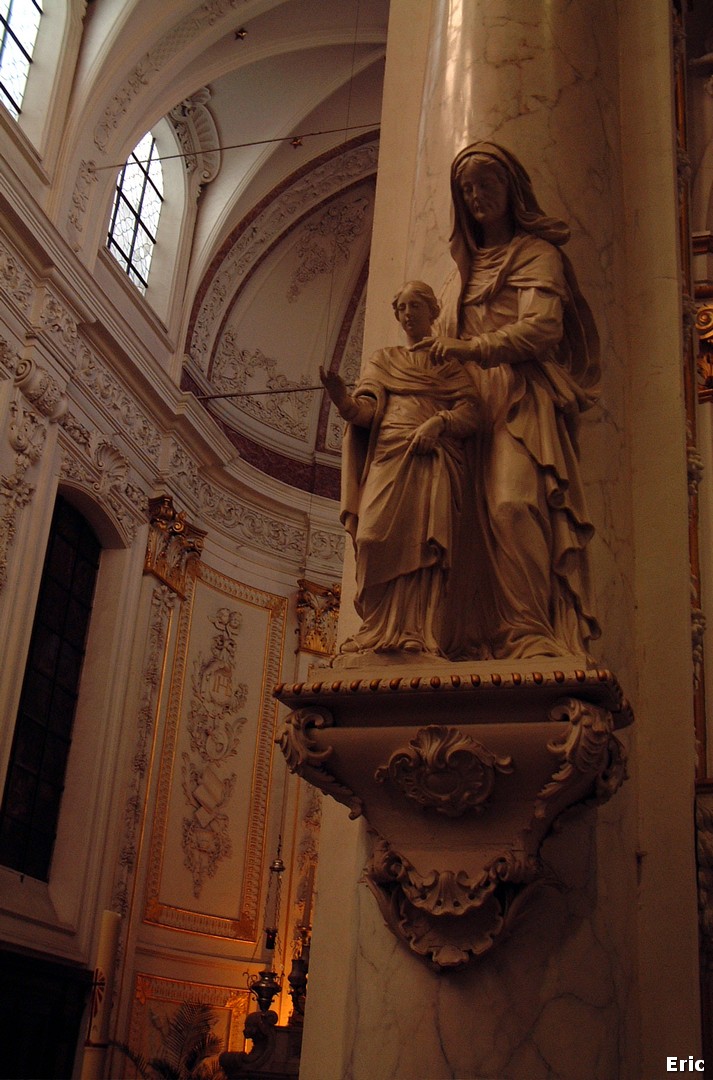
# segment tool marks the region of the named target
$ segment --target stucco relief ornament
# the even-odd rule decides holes
[[[310,380],[303,375],[298,382],[287,378],[279,369],[277,360],[264,354],[259,348],[252,351],[239,348],[234,331],[229,330],[223,335],[217,348],[211,371],[212,382],[218,391],[236,393],[264,386],[266,390],[280,391],[278,396],[238,398],[233,405],[267,426],[302,441],[307,437],[309,411],[314,394],[303,390]]]
[[[191,684],[191,697],[187,726],[190,742],[190,752],[184,752],[182,771],[184,796],[191,811],[183,820],[182,841],[185,865],[192,874],[194,896],[199,897],[206,878],[214,876],[221,861],[232,853],[227,808],[234,789],[236,773],[228,773],[228,761],[238,753],[240,731],[248,720],[242,712],[247,701],[248,689],[245,683],[236,681],[237,644],[242,618],[239,611],[221,607],[210,620],[217,632],[212,636],[210,656],[206,658],[199,654],[194,663]]]
[[[156,583],[151,599],[149,633],[140,683],[141,694],[135,727],[135,742],[132,760],[132,772],[123,814],[122,837],[111,906],[123,916],[127,913],[130,895],[130,884],[136,862],[137,840],[145,802],[145,785],[162,678],[162,669],[171,614],[176,604],[176,594],[165,585]]]
[[[340,608],[341,586],[337,584],[329,587],[301,578],[298,582],[297,609],[299,648],[307,652],[328,656],[333,654],[336,646],[338,621]]]
[[[169,111],[168,117],[175,131],[184,155],[184,164],[187,172],[196,173],[197,191],[217,177],[221,162],[220,141],[213,116],[208,106],[211,95],[209,87],[203,87]]]
[[[34,289],[32,279],[25,264],[18,257],[15,252],[0,241],[0,280],[5,290],[22,310],[27,312],[30,308]]]
[[[15,373],[15,383],[25,397],[41,415],[55,422],[62,418],[67,409],[67,399],[63,390],[54,378],[31,358],[24,358],[18,363]]]
[[[151,573],[184,597],[189,568],[201,557],[205,533],[187,521],[185,513],[176,511],[171,496],[164,495],[149,501],[150,526],[144,565],[144,573]]]
[[[459,817],[468,810],[483,811],[493,791],[496,773],[513,773],[512,757],[498,757],[477,741],[456,728],[433,725],[422,729],[405,750],[401,749],[392,754],[387,765],[378,767],[375,774],[376,781],[389,781],[400,789],[407,798],[450,817]]]
[[[296,248],[297,267],[294,272],[286,295],[290,304],[296,301],[302,289],[317,276],[334,272],[335,263],[338,257],[345,263],[349,261],[350,249],[354,242],[364,232],[371,200],[361,196],[344,200],[339,204],[328,207],[317,220],[308,222],[304,227]]]
[[[10,404],[10,422],[8,439],[14,454],[14,474],[0,476],[0,589],[7,581],[9,552],[15,538],[17,512],[30,502],[35,489],[25,478],[28,471],[39,459],[46,443],[47,431],[46,425],[33,411],[24,409],[16,401]]]

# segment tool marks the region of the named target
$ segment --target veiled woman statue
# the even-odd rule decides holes
[[[339,374],[320,371],[322,381],[343,418],[347,420],[342,465],[342,520],[355,544],[357,586],[355,607],[363,622],[355,635],[342,645],[342,652],[363,652],[443,655],[444,607],[464,488],[473,489],[473,478],[464,484],[467,454],[464,442],[476,429],[479,415],[474,384],[459,360],[432,363],[427,352],[412,347],[429,334],[440,307],[430,286],[414,280],[403,286],[392,303],[409,345],[380,349],[367,362],[352,396]]]
[[[599,631],[591,610],[587,547],[593,531],[586,512],[578,461],[577,430],[580,413],[596,401],[600,371],[597,335],[589,308],[581,294],[570,262],[560,249],[570,236],[566,223],[545,215],[536,200],[528,173],[510,151],[490,142],[476,142],[458,153],[451,170],[454,224],[450,248],[457,267],[445,288],[437,335],[419,343],[435,363],[460,362],[470,375],[483,409],[479,431],[475,516],[458,558],[458,579],[450,596],[471,612],[470,640],[464,654],[519,658],[565,654],[585,654]]]

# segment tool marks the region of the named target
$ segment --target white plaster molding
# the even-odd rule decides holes
[[[37,287],[39,303],[39,315],[34,331],[40,336],[48,336],[64,358],[65,356],[73,367],[79,348],[78,321],[63,301],[49,285],[40,282]]]
[[[181,838],[185,866],[192,876],[194,898],[199,899],[206,879],[214,876],[220,863],[232,854],[230,810],[235,788],[236,774],[229,760],[238,754],[241,730],[247,722],[248,684],[239,680],[239,659],[244,645],[239,640],[242,628],[242,615],[238,608],[230,608],[224,605],[213,612],[209,619],[216,632],[212,634],[208,656],[199,651],[194,661],[186,726],[189,736],[189,750],[183,753],[181,770],[184,799]]]
[[[323,572],[328,573],[330,569],[334,572],[342,567],[345,549],[345,534],[343,529],[337,528],[333,530],[312,526],[310,530],[307,558],[312,569],[320,568]]]
[[[4,381],[14,376],[19,360],[19,356],[12,348],[9,343],[4,337],[0,336],[0,380]]]
[[[111,907],[123,916],[128,913],[131,893],[131,884],[136,865],[138,838],[145,800],[145,790],[158,703],[162,680],[161,675],[171,615],[176,603],[176,593],[166,585],[156,583],[151,598],[151,612],[141,680],[141,695],[136,722],[136,736],[132,764],[132,772],[122,818],[122,836],[119,851],[119,868],[113,889]]]
[[[12,301],[14,306],[28,317],[30,312],[34,290],[33,279],[27,266],[21,258],[0,237],[0,287]]]
[[[309,416],[315,394],[302,390],[311,382],[305,375],[297,382],[289,379],[278,370],[278,360],[265,355],[260,349],[249,350],[238,348],[235,331],[229,330],[222,336],[217,349],[211,374],[211,382],[217,391],[232,392],[245,391],[249,380],[258,372],[265,373],[265,385],[268,390],[288,390],[294,388],[297,394],[281,393],[275,396],[244,398],[237,403],[240,410],[256,419],[263,425],[306,444],[309,432]]]
[[[173,26],[151,49],[145,52],[106,108],[94,131],[94,143],[100,151],[105,152],[111,140],[112,133],[117,129],[121,118],[129,109],[134,98],[151,84],[157,75],[182,49],[191,44],[202,30],[213,25],[231,11],[240,6],[240,0],[207,0]]]
[[[92,186],[97,183],[98,178],[96,170],[96,163],[92,160],[81,160],[71,199],[71,207],[68,218],[68,235],[73,244],[74,250],[78,251],[80,246],[79,239],[84,228],[84,219],[87,209]]]
[[[207,373],[214,338],[236,293],[248,274],[271,246],[299,220],[337,191],[375,173],[378,155],[378,143],[373,141],[346,150],[296,180],[273,200],[240,234],[223,260],[219,271],[211,281],[197,316],[189,348],[190,358],[202,372]]]
[[[155,466],[159,462],[162,438],[158,429],[146,415],[130,392],[91,349],[86,348],[74,376],[75,381],[88,391],[95,402],[101,406],[105,414],[131,442],[139,453],[148,458]]]
[[[0,589],[7,581],[9,551],[15,538],[17,512],[29,503],[35,491],[34,485],[27,481],[26,474],[42,455],[47,437],[47,423],[32,411],[13,400],[10,405],[9,443],[14,454],[14,473],[0,476]]]
[[[18,361],[15,371],[15,384],[29,402],[40,414],[51,421],[57,421],[67,411],[67,398],[63,389],[55,379],[32,358],[27,357]]]
[[[309,220],[302,226],[297,242],[296,253],[300,263],[293,274],[287,294],[288,302],[293,303],[297,300],[303,287],[318,276],[332,273],[337,258],[346,263],[349,258],[350,250],[356,239],[364,232],[373,200],[360,194],[355,196],[348,195],[327,205],[316,220]]]
[[[186,171],[195,177],[195,196],[207,184],[214,180],[218,173],[221,162],[220,140],[214,118],[208,106],[211,94],[209,87],[203,87],[190,97],[183,100],[169,112],[168,117],[185,157],[184,162]]]
[[[195,513],[228,535],[239,546],[247,545],[258,551],[281,555],[298,563],[304,559],[307,541],[307,529],[274,513],[270,514],[202,476],[198,465],[184,447],[170,436],[168,440],[169,452],[168,473],[172,483],[182,494]]]
[[[101,506],[111,520],[126,546],[130,546],[135,538],[138,528],[147,521],[148,497],[131,473],[129,462],[111,440],[98,431],[90,431],[87,440],[87,430],[69,414],[65,422],[60,419],[60,443],[62,450],[60,476],[70,486],[82,491]]]

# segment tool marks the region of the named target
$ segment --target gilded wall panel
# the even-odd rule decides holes
[[[128,1045],[133,1052],[141,1055],[146,1059],[161,1058],[169,1067],[178,1064],[171,1060],[171,1048],[181,1040],[167,1041],[167,1032],[179,1022],[181,1009],[198,1002],[210,1008],[211,1033],[219,1038],[224,1049],[241,1050],[244,1044],[243,1029],[250,998],[249,990],[162,978],[138,972],[135,979]]]
[[[285,632],[287,599],[241,584],[201,564],[189,578],[186,598],[179,617],[176,653],[171,679],[150,860],[145,921],[213,936],[255,940],[258,928],[258,904],[265,852],[265,836],[277,706],[271,689],[279,679]]]

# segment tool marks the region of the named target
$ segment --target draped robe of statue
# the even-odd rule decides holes
[[[434,367],[424,352],[412,352],[403,346],[379,350],[367,363],[353,395],[360,408],[361,424],[349,423],[345,434],[342,476],[342,520],[355,544],[357,586],[355,607],[363,622],[358,632],[342,646],[345,651],[442,653],[444,603],[464,489],[472,490],[473,478],[464,479],[469,457],[466,440],[478,427],[478,408],[472,380],[457,361]],[[409,453],[411,438],[420,424],[438,413],[444,420],[444,428],[433,453]]]
[[[589,641],[600,633],[591,606],[587,545],[594,531],[586,511],[578,458],[577,431],[580,413],[596,401],[599,376],[598,339],[589,308],[581,295],[570,262],[558,248],[570,235],[565,223],[545,216],[535,200],[528,176],[516,158],[495,144],[479,143],[461,152],[452,166],[452,182],[455,222],[451,248],[457,267],[444,290],[437,332],[446,337],[470,338],[477,355],[463,365],[474,381],[483,410],[478,440],[474,519],[461,539],[458,581],[454,583],[451,601],[474,612],[465,654],[502,658],[587,653]],[[471,153],[494,161],[508,173],[512,214],[516,230],[512,239],[501,247],[479,248],[474,225],[460,195],[456,174],[460,163]]]

